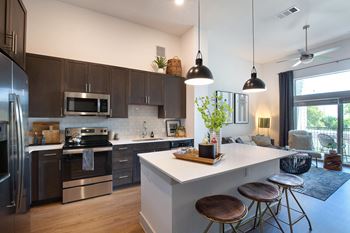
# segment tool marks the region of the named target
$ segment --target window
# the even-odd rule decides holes
[[[294,84],[295,95],[294,99],[295,115],[295,125],[297,129],[305,130],[313,134],[314,149],[322,153],[328,153],[329,150],[334,149],[343,154],[343,159],[345,163],[350,163],[350,77],[350,70],[341,72],[316,76],[300,78],[295,79]]]
[[[331,93],[335,92],[350,91],[350,71],[346,71],[344,72],[336,73],[319,76],[305,78],[301,79],[297,79],[295,82],[295,92],[296,96],[308,95],[312,94]]]

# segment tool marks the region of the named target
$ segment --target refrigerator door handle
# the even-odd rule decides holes
[[[21,107],[19,101],[19,96],[18,96],[14,94],[10,94],[11,108],[11,114],[13,114],[11,117],[12,122],[12,126],[11,129],[14,130],[15,128],[15,132],[12,132],[12,135],[16,135],[16,152],[17,156],[16,177],[16,203],[17,208],[20,208],[21,204],[21,199],[23,191],[24,161],[24,147],[22,121],[22,112]]]

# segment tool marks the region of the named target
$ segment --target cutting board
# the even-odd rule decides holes
[[[32,127],[32,135],[34,138],[35,132],[36,132],[39,138],[39,143],[41,143],[42,136],[44,135],[46,140],[46,144],[55,144],[60,143],[60,135],[59,122],[33,122]]]

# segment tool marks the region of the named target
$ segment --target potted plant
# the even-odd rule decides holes
[[[158,72],[161,73],[165,73],[165,71],[167,64],[167,60],[166,58],[161,56],[157,56],[155,60],[153,61],[156,65],[158,69]]]
[[[213,137],[216,137],[218,145],[217,151],[220,152],[221,142],[221,130],[229,118],[230,113],[234,110],[224,101],[222,101],[222,96],[214,94],[211,97],[207,96],[196,98],[195,103],[197,107],[198,111],[199,111],[207,129],[209,130],[210,134],[210,141],[212,141]]]

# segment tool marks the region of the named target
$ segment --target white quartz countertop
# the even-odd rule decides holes
[[[191,140],[194,138],[186,138],[167,137],[160,139],[162,140],[153,140],[137,141],[133,141],[136,139],[140,139],[135,137],[136,138],[125,138],[118,140],[110,140],[113,146],[119,145],[132,144],[151,143],[173,141]],[[31,146],[27,147],[27,152],[31,153],[35,151],[55,150],[57,150],[62,149],[64,144],[62,142],[61,144],[47,145],[43,145]]]
[[[270,161],[283,158],[296,153],[295,151],[288,151],[248,145],[235,143],[231,144],[222,145],[222,151],[225,155],[221,161],[214,165],[209,165],[176,159],[173,154],[176,150],[138,154],[141,160],[141,163],[147,163],[173,179],[180,183],[185,183],[228,172],[235,170]]]

